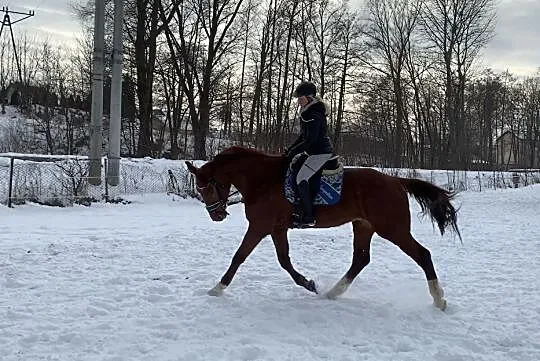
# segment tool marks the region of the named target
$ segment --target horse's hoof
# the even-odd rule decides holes
[[[211,289],[206,293],[210,296],[220,296],[224,293],[223,292],[222,290],[217,290],[213,288],[214,289]]]
[[[326,298],[330,300],[336,300],[338,296],[335,292],[327,292],[325,295]]]
[[[334,300],[345,292],[348,288],[351,282],[345,277],[343,277],[340,281],[335,284],[333,288],[328,291],[325,296],[329,299]]]
[[[313,280],[309,280],[311,281],[308,281],[305,287],[308,290],[316,294],[318,294],[318,292],[314,281]]]
[[[220,296],[222,295],[225,288],[225,286],[220,283],[218,283],[218,284],[207,292],[208,295],[213,296]]]
[[[436,300],[434,300],[434,305],[442,311],[445,311],[447,307],[447,302],[444,298],[440,298]]]

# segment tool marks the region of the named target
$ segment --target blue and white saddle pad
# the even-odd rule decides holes
[[[313,178],[320,178],[311,180],[319,182],[318,192],[313,199],[313,205],[334,205],[340,201],[344,170],[343,166],[340,162],[338,168],[331,170],[322,170],[322,174],[313,176]],[[294,173],[290,167],[289,168],[286,176],[284,188],[286,197],[289,202],[294,203],[297,197],[295,190],[296,188]]]

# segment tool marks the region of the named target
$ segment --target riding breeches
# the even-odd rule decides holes
[[[299,184],[303,181],[308,181],[315,173],[321,169],[323,165],[333,157],[333,154],[329,153],[325,154],[321,154],[311,155],[307,157],[304,161],[297,174],[296,179],[297,184]]]

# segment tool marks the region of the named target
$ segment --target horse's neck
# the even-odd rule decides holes
[[[257,159],[251,162],[237,162],[229,171],[230,182],[236,187],[246,201],[257,197],[265,187],[269,187],[280,181],[281,181],[281,170],[282,160],[274,157]]]

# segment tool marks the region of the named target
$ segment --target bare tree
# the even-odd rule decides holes
[[[525,123],[523,136],[524,140],[524,153],[523,161],[524,165],[532,168],[540,164],[540,72],[534,76],[527,78],[524,82],[524,114],[523,114]]]
[[[342,19],[346,12],[346,8],[345,3],[341,2],[335,3],[329,0],[307,1],[308,12],[306,19],[310,25],[309,32],[312,38],[312,47],[307,55],[316,65],[317,83],[318,81],[320,95],[324,97],[326,92],[326,78],[327,74],[334,70],[334,63],[332,57],[336,50],[337,41],[343,36],[340,26]]]
[[[157,39],[160,30],[158,26],[159,20],[159,0],[136,0],[136,21],[135,39],[134,43],[135,47],[135,54],[137,73],[137,93],[139,104],[139,110],[138,115],[140,124],[139,128],[137,154],[141,156],[151,155],[153,147],[152,127],[153,93],[154,75],[156,63]]]
[[[240,145],[243,145],[245,138],[245,126],[244,103],[245,94],[244,87],[246,76],[246,69],[248,50],[248,46],[252,27],[253,29],[253,12],[256,8],[256,6],[252,0],[248,0],[246,7],[245,15],[241,17],[242,27],[244,29],[243,40],[242,61],[240,85],[239,86],[238,102],[239,130],[239,141]]]
[[[271,65],[271,30],[275,23],[273,20],[272,0],[265,14],[265,18],[261,20],[261,26],[257,35],[257,48],[253,50],[254,56],[254,66],[255,70],[253,75],[254,79],[253,94],[249,114],[248,135],[248,139],[256,144],[258,137],[254,137],[255,129],[259,135],[261,124],[261,111],[263,104],[263,85],[265,78],[264,76],[267,72]]]
[[[180,84],[180,78],[176,71],[175,67],[171,65],[172,59],[168,58],[163,58],[158,61],[158,72],[162,86],[162,95],[166,116],[165,118],[168,125],[170,140],[170,155],[172,159],[177,159],[180,152],[179,138],[182,120],[184,116],[183,92],[182,92]]]
[[[194,157],[200,159],[206,159],[206,139],[209,131],[211,100],[211,95],[216,79],[220,77],[219,66],[227,53],[234,47],[236,38],[233,32],[240,30],[232,26],[244,0],[214,0],[210,2],[199,0],[187,0],[174,3],[168,9],[161,7],[161,14],[162,18],[168,17],[173,19],[175,27],[166,27],[165,32],[170,51],[177,61],[177,69],[179,74],[183,74],[182,81],[182,87],[188,103],[194,138]]]
[[[358,61],[364,57],[365,50],[359,42],[363,29],[358,17],[358,13],[347,10],[343,17],[339,26],[340,36],[337,40],[338,47],[336,57],[340,68],[339,81],[339,86],[337,112],[335,116],[333,130],[333,140],[335,151],[339,153],[341,145],[341,135],[343,127],[345,110],[347,83],[352,73],[351,69]]]
[[[417,24],[422,6],[422,0],[368,0],[369,15],[366,35],[374,56],[368,66],[386,76],[391,80],[396,111],[393,142],[394,147],[393,166],[401,166],[404,140],[404,129],[407,124],[406,96],[404,75],[412,34]]]
[[[442,69],[445,76],[445,118],[449,131],[448,144],[444,152],[443,158],[448,158],[452,167],[457,168],[467,167],[467,155],[465,149],[467,142],[467,135],[464,117],[465,97],[465,90],[471,67],[479,52],[493,36],[495,16],[495,0],[426,0],[426,5],[422,14],[422,26],[425,36],[442,60]]]

